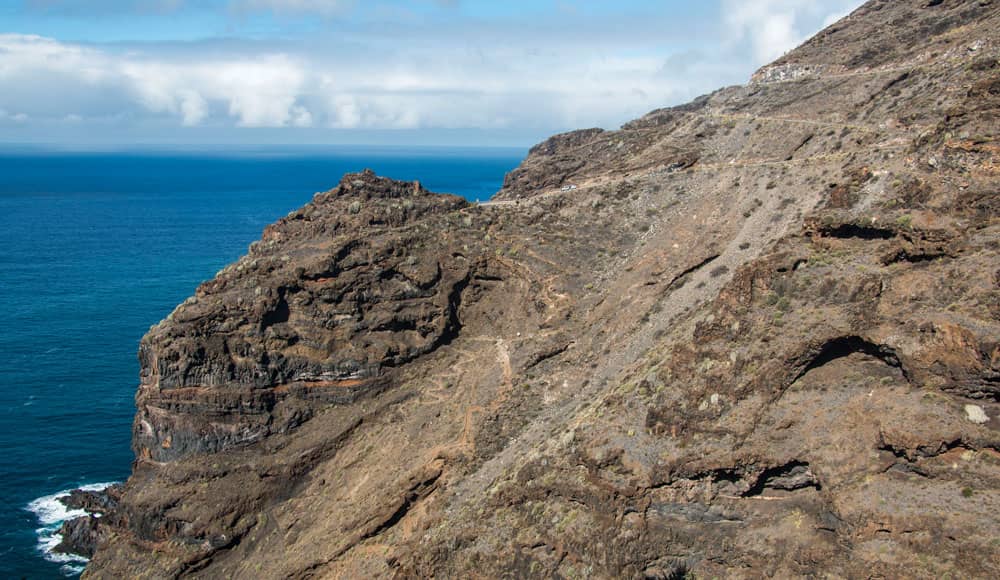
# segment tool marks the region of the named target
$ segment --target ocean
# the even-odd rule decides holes
[[[55,499],[64,490],[125,480],[131,465],[130,435],[138,373],[137,348],[140,337],[194,291],[197,285],[243,254],[265,226],[309,201],[315,192],[333,188],[344,173],[371,168],[381,175],[408,180],[419,179],[429,189],[484,201],[500,188],[505,173],[519,164],[523,149],[261,148],[150,151],[138,153],[77,153],[7,147],[0,150],[0,289],[5,310],[0,318],[0,519],[0,578],[58,578],[79,575],[83,562],[46,551],[58,541],[53,532],[69,514]]]

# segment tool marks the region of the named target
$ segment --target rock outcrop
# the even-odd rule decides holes
[[[117,507],[100,521],[100,543],[86,577],[323,578],[398,577],[999,577],[1000,568],[1000,241],[1000,4],[987,0],[875,0],[755,75],[748,85],[722,89],[685,106],[655,111],[615,131],[590,130],[558,136],[536,147],[490,203],[477,205],[367,173],[354,175],[265,231],[246,257],[224,270],[143,339],[134,439],[137,461]]]
[[[154,461],[166,461],[262,440],[271,434],[288,432],[307,420],[319,404],[349,404],[388,385],[392,370],[450,341],[459,331],[458,309],[463,289],[468,286],[476,268],[476,258],[464,254],[482,252],[454,220],[469,203],[458,197],[430,194],[417,183],[396,182],[367,173],[345,177],[335,190],[317,196],[311,204],[269,227],[245,257],[223,270],[144,337],[140,349],[142,381],[137,397],[134,443],[137,456]]]
[[[100,518],[116,514],[122,490],[121,484],[115,484],[101,491],[74,490],[67,496],[59,499],[68,509],[85,511],[86,515],[65,521],[61,526],[59,532],[61,539],[53,550],[58,553],[79,555],[88,558],[92,557],[99,543],[105,538],[110,526],[102,525]]]

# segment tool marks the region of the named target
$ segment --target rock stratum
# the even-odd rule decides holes
[[[479,205],[365,172],[353,176],[267,229],[245,257],[218,274],[143,338],[134,437],[136,464],[114,507],[95,526],[98,545],[86,578],[348,578],[375,577],[733,578],[798,577],[887,578],[1000,578],[1000,4],[986,0],[875,0],[760,72],[746,85],[726,88],[681,107],[657,110],[617,131],[588,130],[554,137],[535,147],[490,203]]]

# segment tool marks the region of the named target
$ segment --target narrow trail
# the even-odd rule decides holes
[[[673,177],[690,175],[694,173],[740,169],[751,167],[783,167],[824,163],[828,163],[840,159],[845,159],[860,152],[858,151],[845,151],[841,152],[792,159],[774,158],[770,159],[738,160],[734,159],[727,162],[722,162],[703,164],[696,164],[689,168],[679,171],[671,171],[663,169],[647,169],[644,175],[659,174],[663,177]],[[617,178],[607,178],[605,179],[594,179],[580,184],[579,189],[569,192],[558,190],[549,191],[524,199],[495,201],[479,203],[477,207],[516,207],[522,205],[528,206],[544,199],[567,194],[578,194],[580,190],[596,187],[620,180]],[[898,141],[891,141],[884,144],[877,144],[867,148],[866,151],[902,151],[908,147],[910,143],[902,143]]]
[[[830,74],[808,73],[797,78],[770,81],[752,80],[743,87],[765,86],[809,82],[817,82],[918,71],[936,65],[954,65],[970,61],[970,56],[957,56],[937,59],[897,66]],[[870,125],[813,119],[760,115],[724,113],[689,112],[679,112],[675,114],[693,118],[719,119],[728,121],[771,122],[855,130],[870,133],[877,133],[890,130],[889,126]],[[692,171],[702,171],[732,167],[768,166],[821,160],[831,156],[817,156],[790,161],[779,159],[732,163],[697,165],[676,174],[683,174]],[[572,192],[556,190],[540,194],[531,198],[520,200],[503,200],[482,202],[476,205],[480,207],[508,207],[531,202],[538,199]],[[923,131],[934,127],[928,125],[912,124],[903,126],[907,129]],[[913,135],[896,135],[893,139],[906,138],[913,139]]]
[[[933,58],[920,62],[912,60],[908,63],[894,66],[880,67],[864,70],[855,70],[847,72],[833,73],[807,73],[797,78],[774,80],[753,80],[746,86],[761,86],[787,84],[811,81],[836,80],[849,78],[866,77],[905,72],[911,72],[937,65],[952,65],[970,61],[969,56],[956,56]],[[785,65],[779,65],[761,69],[764,71],[779,68]],[[801,66],[826,66],[824,65],[816,65],[802,64]]]
[[[466,451],[472,457],[475,453],[474,425],[472,421],[473,413],[486,413],[496,411],[509,397],[513,389],[513,372],[511,364],[508,342],[502,338],[496,338],[496,359],[501,368],[502,382],[495,397],[489,404],[484,406],[478,405],[469,406],[466,411],[463,427],[463,431],[458,443],[460,448]]]
[[[791,117],[784,117],[761,115],[721,113],[708,113],[686,112],[680,115],[693,118],[719,119],[726,121],[773,122],[839,129],[849,129],[862,132],[877,133],[888,130],[889,126],[880,126],[866,125],[836,121],[827,121],[815,119],[806,119]],[[908,129],[926,130],[931,126],[916,124],[904,125]]]
[[[445,374],[435,377],[433,387],[425,391],[422,391],[418,403],[424,405],[439,404],[447,401],[454,397],[455,393],[454,385],[464,372],[465,367],[478,360],[477,353],[467,350],[455,347],[454,352],[459,355],[459,360],[451,366],[451,370]]]
[[[504,386],[510,386],[512,381],[512,372],[509,349],[505,340],[499,338],[496,340],[497,356],[498,363],[501,365]]]
[[[475,444],[473,418],[474,413],[481,413],[487,411],[484,407],[477,405],[473,405],[466,408],[463,423],[463,428],[460,437],[453,445],[459,454],[475,455]]]
[[[501,385],[492,401],[487,405],[471,404],[466,406],[463,416],[462,429],[458,437],[450,443],[434,447],[430,451],[430,456],[434,459],[454,459],[461,455],[473,456],[475,452],[475,433],[474,414],[495,411],[508,399],[513,388],[513,374],[508,341],[502,338],[492,337],[472,337],[465,340],[476,342],[491,342],[495,347],[495,360],[499,366],[502,379]],[[454,398],[459,392],[458,386],[461,382],[465,367],[475,362],[480,362],[485,352],[476,352],[460,349],[455,350],[461,354],[460,360],[452,367],[452,371],[437,380],[437,384],[425,393],[427,399],[420,402],[425,405],[441,404]],[[448,390],[452,393],[446,396],[442,392]]]
[[[568,304],[570,297],[566,294],[557,292],[554,287],[554,283],[559,277],[559,273],[546,277],[540,276],[529,266],[523,262],[497,255],[496,261],[505,267],[526,283],[530,285],[537,282],[542,287],[537,297],[544,303],[549,313],[540,326],[547,326],[561,311],[560,305]],[[565,273],[565,269],[554,262],[540,257],[535,252],[528,252],[531,257],[555,268],[560,272]]]
[[[511,364],[509,349],[506,341],[502,339],[497,339],[496,343],[497,351],[497,359],[501,366],[503,375],[503,386],[508,391],[513,388],[513,382],[512,384],[513,374]]]

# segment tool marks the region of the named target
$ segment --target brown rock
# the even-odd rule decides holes
[[[347,176],[338,187],[269,228],[248,255],[222,272],[143,339],[135,439],[138,462],[87,573],[87,577],[651,577],[999,577],[1000,477],[1000,310],[995,85],[1000,8],[978,1],[875,0],[760,72],[748,86],[726,88],[684,107],[656,111],[618,131],[586,131],[557,137],[535,148],[492,203],[479,206],[367,173]]]

